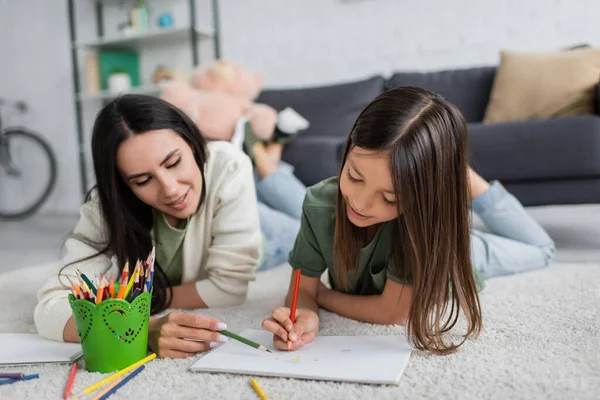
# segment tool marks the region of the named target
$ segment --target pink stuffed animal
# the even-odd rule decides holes
[[[174,81],[165,86],[160,96],[164,100],[174,105],[179,108],[188,115],[197,126],[202,134],[208,139],[229,141],[232,137],[238,120],[250,110],[250,102],[224,93],[212,92],[194,89],[189,85],[182,82]]]
[[[266,104],[254,103],[263,87],[263,80],[261,75],[250,71],[236,64],[220,60],[211,65],[199,68],[193,73],[192,80],[192,86],[197,89],[229,95],[236,98],[241,102],[247,101],[249,106],[243,115],[248,121],[254,134],[259,140],[268,141],[272,138],[277,122],[277,111]]]
[[[273,139],[275,132],[286,139],[307,127],[309,123],[289,108],[279,113],[268,105],[254,102],[263,87],[263,80],[260,74],[251,72],[238,65],[224,61],[218,61],[211,65],[199,68],[193,74],[191,85],[176,81],[170,82],[163,90],[160,97],[181,109],[195,122],[203,135],[207,138],[213,140],[237,141],[236,137],[241,137],[246,146],[250,148],[255,141],[269,142]]]

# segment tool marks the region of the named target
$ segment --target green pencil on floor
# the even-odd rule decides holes
[[[262,351],[266,351],[270,353],[272,352],[264,346],[251,340],[247,339],[243,337],[226,330],[222,330],[218,332],[228,337],[248,345]]]

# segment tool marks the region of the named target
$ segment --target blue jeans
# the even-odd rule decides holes
[[[262,179],[258,175],[255,170],[255,179],[260,223],[264,241],[264,254],[263,261],[257,270],[267,270],[286,262],[293,247],[300,228],[300,220],[302,213],[302,205],[306,192],[306,187],[296,177],[293,173],[293,166],[281,161],[279,169]]]
[[[519,273],[538,269],[549,265],[553,258],[555,251],[555,243],[545,231],[525,210],[519,201],[511,194],[506,191],[499,182],[493,181],[489,190],[472,200],[472,208],[489,228],[492,233],[487,233],[472,228],[471,235],[471,260],[474,268],[479,271],[484,279],[499,276]]]

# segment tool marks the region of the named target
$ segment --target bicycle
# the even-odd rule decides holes
[[[55,186],[57,175],[57,164],[55,155],[49,144],[42,136],[23,127],[11,127],[3,128],[1,114],[0,117],[0,219],[11,220],[24,219],[31,216],[38,211],[48,198]],[[0,111],[3,106],[10,105],[16,110],[25,114],[28,110],[26,103],[17,101],[10,102],[0,97]]]

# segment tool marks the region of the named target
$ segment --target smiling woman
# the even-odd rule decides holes
[[[108,273],[117,276],[127,261],[133,266],[137,259],[142,259],[156,246],[156,271],[153,289],[152,314],[170,307],[184,309],[235,305],[244,301],[250,281],[261,259],[262,243],[252,165],[248,157],[225,141],[206,144],[193,122],[179,109],[157,98],[139,95],[127,95],[116,99],[105,106],[99,114],[93,128],[92,149],[97,186],[91,192],[81,210],[81,217],[72,235],[65,244],[66,252],[61,269],[51,277],[38,294],[39,302],[33,315],[40,335],[54,340],[79,341],[68,301],[68,276],[76,277],[76,268],[91,277]],[[160,357],[186,357],[208,349],[228,338],[218,333],[227,326],[216,319],[177,312],[161,317],[151,317],[149,344]]]

